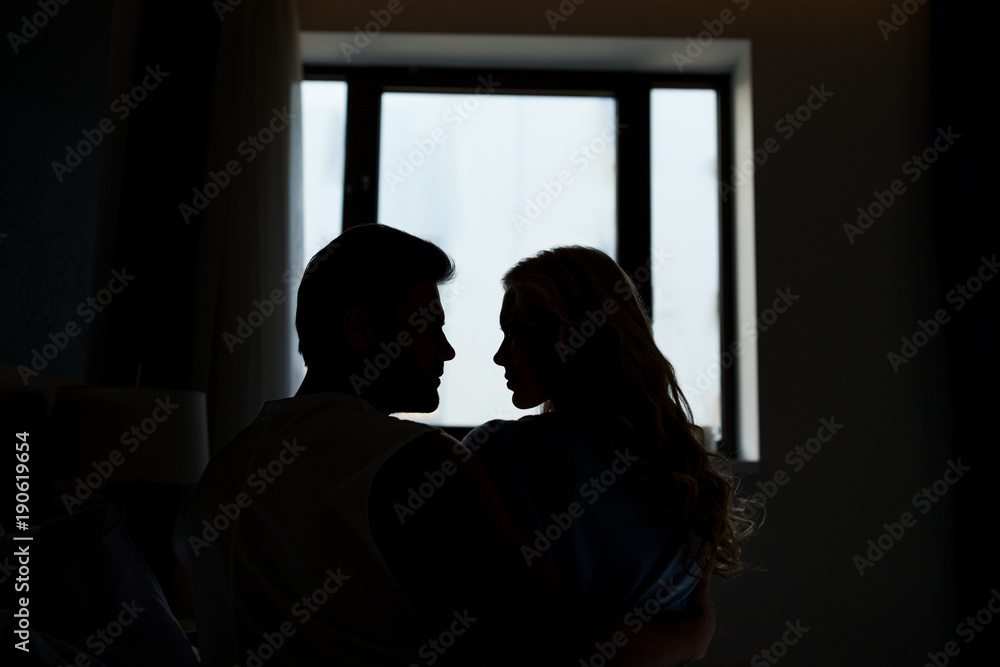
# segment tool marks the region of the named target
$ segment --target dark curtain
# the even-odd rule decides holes
[[[929,133],[951,126],[960,136],[954,151],[934,169],[935,223],[941,271],[942,302],[962,284],[971,296],[950,323],[946,334],[952,371],[951,388],[941,388],[942,400],[951,395],[956,418],[954,452],[971,469],[964,483],[956,486],[956,557],[959,592],[955,617],[956,625],[985,608],[994,591],[1000,589],[1000,578],[995,573],[997,447],[1000,441],[996,428],[997,405],[1000,400],[997,321],[1000,310],[1000,275],[995,274],[974,294],[975,280],[990,274],[990,265],[999,252],[996,212],[990,209],[988,201],[995,188],[995,166],[987,162],[987,152],[994,150],[995,119],[987,126],[986,115],[995,116],[993,97],[996,73],[986,72],[989,23],[970,2],[933,2],[932,7],[932,126]],[[996,660],[1000,623],[996,618],[967,642],[969,635],[956,636],[962,665],[992,664]]]
[[[189,199],[193,187],[203,185],[205,157],[216,55],[221,24],[210,3],[174,3],[145,2],[136,39],[133,74],[129,86],[144,79],[150,67],[161,79],[129,115],[125,148],[120,167],[121,179],[106,186],[114,191],[108,196],[99,225],[97,244],[108,259],[107,265],[95,269],[95,291],[113,270],[127,269],[130,280],[104,318],[95,319],[95,332],[88,342],[88,379],[104,385],[205,389],[189,385],[193,312],[200,288],[196,283],[197,250],[202,232],[198,224],[185,225],[178,212],[178,204]]]

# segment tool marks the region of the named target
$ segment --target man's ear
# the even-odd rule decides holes
[[[368,313],[357,307],[353,307],[345,312],[343,320],[343,330],[345,338],[350,345],[361,350],[366,350],[375,346],[377,339],[375,325]]]

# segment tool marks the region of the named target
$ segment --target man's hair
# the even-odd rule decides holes
[[[454,277],[455,267],[450,257],[436,245],[399,230],[379,224],[366,224],[349,228],[314,256],[306,267],[298,292],[295,324],[299,339],[299,350],[307,367],[323,358],[335,359],[346,350],[342,327],[344,314],[355,306],[368,313],[379,326],[387,324],[393,311],[407,301],[412,287],[421,282],[431,280],[438,284],[446,282]]]

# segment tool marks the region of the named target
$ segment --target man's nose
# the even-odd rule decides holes
[[[456,355],[456,353],[454,349],[448,340],[446,336],[443,336],[443,344],[441,357],[443,361],[448,361],[454,359]]]

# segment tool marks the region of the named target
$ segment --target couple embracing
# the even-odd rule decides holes
[[[611,258],[589,247],[556,248],[521,261],[503,277],[505,293],[499,319],[504,339],[495,355],[517,408],[543,407],[542,413],[513,421],[493,421],[472,430],[461,443],[432,427],[392,417],[393,413],[434,411],[445,363],[456,355],[446,336],[438,286],[453,278],[455,264],[436,245],[380,224],[349,228],[309,264],[298,293],[296,325],[308,373],[295,397],[266,403],[256,420],[215,454],[196,489],[183,520],[192,533],[222,505],[241,497],[241,515],[208,547],[188,554],[202,662],[210,666],[315,665],[375,666],[474,665],[679,665],[704,655],[716,625],[707,580],[740,571],[742,543],[754,525],[740,514],[726,461],[706,449],[669,363],[654,345],[650,323],[633,283]],[[286,453],[291,442],[299,453],[265,489],[250,491],[246,479]],[[394,350],[393,359],[356,381],[385,348]],[[573,334],[597,312],[602,316],[582,343]],[[406,499],[421,488],[417,509]]]

